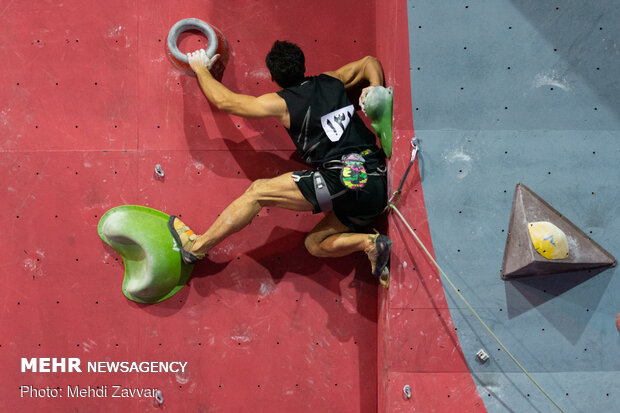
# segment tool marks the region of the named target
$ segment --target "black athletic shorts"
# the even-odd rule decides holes
[[[332,198],[333,210],[338,219],[345,225],[354,232],[360,232],[373,222],[375,218],[383,212],[387,204],[387,179],[386,174],[369,173],[366,185],[361,190],[347,190],[339,196],[333,197],[347,188],[340,182],[340,169],[320,169],[321,174],[325,180]],[[307,170],[293,172],[293,178],[303,195],[314,207],[313,213],[321,212],[316,196],[313,179],[314,171]]]

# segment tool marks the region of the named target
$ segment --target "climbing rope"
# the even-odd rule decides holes
[[[397,208],[395,204],[399,200],[403,185],[418,151],[418,146],[415,137],[412,141],[412,153],[411,160],[405,174],[401,180],[398,190],[394,192],[388,203],[387,208],[394,211],[402,221],[417,242],[430,260],[438,269],[442,277],[446,280],[453,290],[472,313],[497,343],[512,360],[523,372],[530,380],[547,398],[560,412],[564,413],[564,411],[542,387],[537,382],[518,361],[487,325],[456,287],[451,280],[439,265],[403,216]]]

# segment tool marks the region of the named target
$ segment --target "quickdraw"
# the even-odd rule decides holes
[[[412,150],[411,151],[411,156],[409,164],[401,180],[398,188],[391,196],[388,201],[388,206],[385,208],[388,209],[390,205],[396,205],[400,199],[405,181],[416,158],[417,154],[419,150],[419,144],[418,139],[414,137],[411,141]]]

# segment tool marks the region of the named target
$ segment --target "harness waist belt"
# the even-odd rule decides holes
[[[321,174],[317,169],[313,175],[313,180],[316,198],[320,208],[322,212],[327,212],[333,210],[331,195],[328,188],[325,180]]]

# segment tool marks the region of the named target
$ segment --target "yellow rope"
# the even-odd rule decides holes
[[[511,359],[536,386],[555,406],[560,412],[565,413],[562,409],[538,383],[530,375],[525,369],[492,331],[482,319],[456,287],[438,264],[418,237],[400,212],[393,203],[391,203],[387,206],[395,211],[427,255],[432,262],[437,268],[442,276],[447,281],[454,291],[468,308],[498,344]]]

